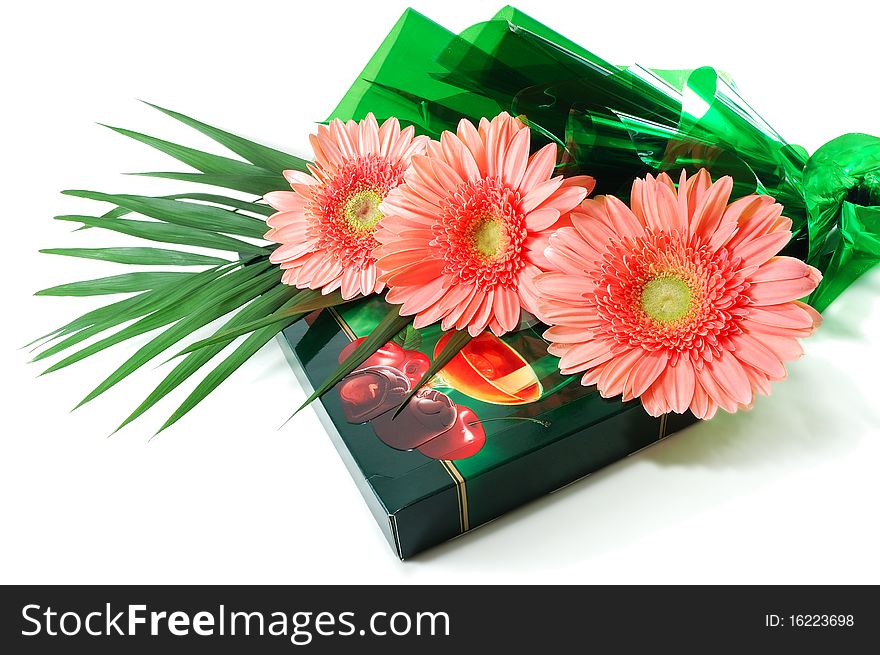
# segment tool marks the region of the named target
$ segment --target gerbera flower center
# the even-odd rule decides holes
[[[502,242],[503,238],[501,222],[497,217],[489,215],[475,223],[472,233],[472,245],[475,251],[486,258],[493,258],[497,256],[502,249]]]
[[[704,356],[718,355],[727,338],[740,332],[739,322],[748,299],[743,293],[749,286],[739,270],[739,262],[732,260],[726,249],[713,250],[698,241],[679,234],[648,231],[645,236],[610,243],[602,261],[597,262],[595,300],[597,313],[604,323],[593,330],[594,336],[604,336],[625,345],[682,353],[691,352]]]
[[[346,162],[337,168],[321,172],[321,187],[316,191],[309,209],[312,233],[318,240],[318,248],[329,253],[331,257],[352,266],[359,266],[368,261],[372,261],[372,252],[377,244],[374,234],[383,215],[378,208],[388,192],[402,182],[406,168],[400,164],[393,164],[385,158],[374,155],[361,155]]]
[[[692,290],[686,281],[673,275],[663,275],[648,281],[644,286],[641,293],[641,308],[649,317],[662,323],[672,323],[686,316],[691,308]]]
[[[365,189],[352,195],[344,205],[343,213],[348,224],[358,231],[372,231],[383,215],[378,208],[383,196],[371,189]]]
[[[520,198],[518,193],[508,188],[496,176],[479,180],[472,180],[463,184],[440,205],[442,214],[433,229],[436,236],[435,241],[446,263],[444,272],[459,282],[474,282],[482,288],[490,288],[496,285],[515,286],[519,272],[524,265],[522,245],[527,233],[524,214],[520,210]]]

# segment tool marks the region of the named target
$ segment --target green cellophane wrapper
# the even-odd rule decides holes
[[[372,111],[379,120],[393,116],[437,139],[443,130],[454,130],[461,117],[474,121],[506,111],[519,116],[532,128],[534,149],[555,141],[561,149],[559,172],[567,175],[588,174],[598,179],[595,194],[613,194],[627,201],[634,177],[669,171],[675,181],[682,167],[690,173],[705,167],[714,178],[729,174],[735,180],[734,197],[755,193],[771,195],[785,207],[785,214],[793,220],[793,238],[784,253],[806,260],[821,270],[825,279],[809,300],[820,311],[880,258],[880,140],[867,135],[850,134],[831,141],[810,157],[802,147],[789,143],[742,98],[730,77],[710,67],[673,71],[613,65],[512,7],[505,7],[490,20],[473,26],[456,35],[414,11],[406,11],[330,117],[359,120]]]

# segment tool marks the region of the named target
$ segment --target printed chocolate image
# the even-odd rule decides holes
[[[371,422],[379,438],[389,446],[402,450],[414,449],[441,435],[453,427],[457,417],[457,408],[451,399],[444,393],[428,388],[423,388],[416,394],[397,416],[392,419],[393,411],[376,418]]]
[[[354,424],[370,423],[379,439],[387,445],[398,450],[418,450],[423,454],[434,459],[462,459],[476,454],[485,443],[485,433],[475,412],[470,408],[455,404],[447,394],[427,386],[419,390],[395,418],[394,413],[412,387],[417,384],[430,367],[430,359],[419,351],[402,348],[393,342],[388,342],[339,383],[338,390],[346,420]],[[340,363],[349,357],[364,338],[360,338],[346,345],[339,355]]]
[[[389,366],[373,366],[359,369],[348,376],[340,383],[339,392],[347,422],[357,424],[366,422],[399,406],[410,389],[409,379],[398,370]]]

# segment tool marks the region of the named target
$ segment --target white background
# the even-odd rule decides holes
[[[825,326],[806,345],[807,357],[791,365],[789,377],[749,413],[721,416],[405,564],[395,559],[312,411],[303,412],[283,430],[276,429],[304,397],[275,342],[271,344],[174,428],[149,442],[153,432],[184,396],[178,394],[117,435],[106,436],[160,379],[157,362],[72,415],[67,410],[141,343],[125,345],[45,378],[18,347],[93,306],[89,300],[31,297],[36,288],[123,272],[119,266],[36,254],[39,248],[121,245],[124,239],[96,231],[75,234],[53,215],[95,211],[89,202],[57,194],[67,187],[139,193],[176,192],[185,184],[119,176],[120,172],[181,169],[162,155],[94,124],[99,120],[211,150],[209,142],[138,102],[148,100],[307,156],[307,133],[333,108],[405,6],[406,2],[153,2],[147,3],[15,3],[4,8],[0,39],[0,91],[3,319],[0,323],[2,405],[0,453],[0,583],[23,583],[652,582],[880,582],[878,351],[880,344],[880,270],[864,278],[827,311]],[[877,8],[839,1],[814,10],[805,3],[689,2],[559,2],[522,0],[519,7],[612,61],[675,69],[710,64],[732,73],[746,98],[789,139],[811,150],[844,131],[880,132],[875,71]],[[496,2],[413,2],[415,7],[456,31],[492,15]]]

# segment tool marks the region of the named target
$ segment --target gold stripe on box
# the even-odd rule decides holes
[[[458,498],[460,526],[461,532],[463,533],[469,530],[469,522],[468,507],[466,483],[464,478],[453,462],[449,460],[439,460],[452,479],[455,485]]]
[[[667,422],[668,414],[663,414],[660,418],[659,425],[659,429],[658,440],[662,439],[666,436]]]

